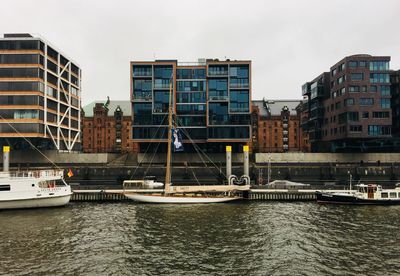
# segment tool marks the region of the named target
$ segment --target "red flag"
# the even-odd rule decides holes
[[[74,175],[71,169],[70,168],[67,174],[68,177],[72,177]]]

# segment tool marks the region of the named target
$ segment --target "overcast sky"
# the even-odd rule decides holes
[[[83,85],[82,100],[84,105],[96,100],[105,100],[107,95],[113,100],[129,100],[129,60],[177,59],[182,62],[195,61],[199,58],[210,58],[251,59],[253,64],[253,99],[301,99],[301,84],[313,79],[345,56],[362,53],[374,55],[388,55],[392,57],[391,69],[400,69],[400,0],[342,0],[338,1],[306,0],[281,1],[227,0],[179,0],[102,1],[70,0],[66,1],[44,0],[14,0],[1,2],[0,33],[25,32],[39,34],[79,64],[83,71]]]

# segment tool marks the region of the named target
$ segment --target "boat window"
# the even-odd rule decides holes
[[[0,192],[3,191],[10,191],[10,185],[0,185]]]
[[[388,193],[386,192],[382,193],[381,194],[381,198],[388,198]]]
[[[390,192],[390,198],[396,198],[397,197],[397,193],[395,192]]]
[[[399,191],[398,196],[400,199],[400,193]]]

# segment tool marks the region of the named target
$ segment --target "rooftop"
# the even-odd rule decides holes
[[[110,100],[108,107],[109,111],[109,116],[113,116],[114,112],[118,106],[120,107],[122,111],[124,116],[131,116],[132,112],[131,111],[131,102],[128,100]],[[95,107],[96,103],[101,103],[105,105],[106,101],[95,101],[83,107],[84,113],[85,111],[85,117],[93,117],[93,108]]]
[[[287,106],[290,112],[290,115],[297,115],[296,107],[300,104],[301,100],[268,100],[264,99],[262,100],[256,100],[252,101],[253,105],[258,106],[260,112],[260,116],[270,116],[268,115],[275,116],[280,115],[283,108],[283,107]]]

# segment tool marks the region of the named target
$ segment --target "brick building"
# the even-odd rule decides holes
[[[106,103],[96,102],[86,105],[83,109],[84,113],[82,131],[83,135],[82,139],[83,143],[83,151],[89,153],[118,153],[137,152],[137,145],[131,141],[131,132],[132,122],[130,101],[109,101]]]
[[[264,100],[253,101],[253,114],[257,113],[257,121],[254,121],[256,116],[252,116],[253,134],[252,140],[254,152],[281,152],[300,151],[304,148],[302,144],[303,142],[300,127],[300,115],[296,109],[300,103],[300,100]],[[255,131],[255,126],[258,130]]]
[[[309,117],[307,126],[313,151],[352,152],[380,152],[392,150],[391,132],[392,118],[390,84],[390,76],[391,72],[389,68],[390,56],[353,55],[344,58],[331,67],[329,73],[324,73],[310,82],[303,85],[303,96],[307,96]]]

